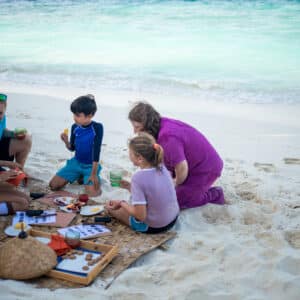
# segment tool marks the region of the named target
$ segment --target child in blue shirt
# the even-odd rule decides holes
[[[66,133],[61,133],[61,139],[65,144],[67,149],[71,151],[75,151],[74,157],[67,161],[66,165],[56,173],[56,174],[50,181],[49,185],[52,190],[58,190],[65,186],[68,182],[72,183],[82,177],[86,192],[91,196],[97,196],[101,194],[100,181],[99,175],[101,168],[100,163],[99,165],[100,152],[103,136],[103,125],[92,120],[97,110],[97,106],[93,95],[80,96],[72,102],[70,108],[72,112],[75,123],[71,128],[70,142]]]

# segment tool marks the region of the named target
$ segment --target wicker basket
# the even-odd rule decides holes
[[[51,248],[32,237],[28,236],[28,237],[22,239],[17,237],[10,240],[0,247],[0,277],[4,278],[22,280],[34,278],[38,277],[45,274],[53,268],[57,263],[57,258],[55,252]]]

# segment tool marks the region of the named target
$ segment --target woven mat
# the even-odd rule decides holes
[[[112,230],[112,235],[97,238],[92,240],[103,244],[118,245],[119,249],[119,253],[107,267],[100,273],[96,279],[104,288],[108,288],[119,274],[126,269],[141,256],[158,247],[165,250],[165,248],[162,244],[176,236],[176,233],[171,231],[155,235],[136,233],[126,226],[113,219],[112,222],[105,225]],[[58,279],[46,277],[45,276],[34,280],[30,280],[29,283],[39,288],[48,288],[52,290],[60,288],[78,288],[83,286],[78,284]],[[11,216],[7,217],[0,217],[0,246],[8,239],[4,233],[4,229],[11,224],[12,220]],[[31,201],[30,209],[48,209],[50,206],[37,200]],[[80,224],[83,219],[88,222],[92,222],[93,217],[82,217],[81,215],[77,214],[76,218],[72,221],[71,225]],[[40,226],[33,226],[34,229],[49,232],[56,232],[56,227]],[[89,204],[97,204],[90,200],[89,200]]]

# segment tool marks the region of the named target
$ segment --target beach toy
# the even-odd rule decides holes
[[[15,137],[18,139],[24,139],[26,135],[27,131],[25,128],[15,128],[14,133]]]
[[[63,132],[66,136],[67,135],[69,134],[69,129],[67,128],[65,128]]]
[[[0,278],[23,280],[35,278],[43,275],[49,272],[57,263],[57,257],[55,253],[51,248],[34,238],[28,235],[22,230],[18,237],[13,238],[0,246]]]
[[[122,171],[118,169],[116,169],[111,171],[110,172],[110,178],[111,186],[114,187],[119,187],[120,185],[120,183],[122,179]]]

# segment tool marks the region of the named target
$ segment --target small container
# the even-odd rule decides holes
[[[69,129],[67,128],[65,128],[63,132],[64,134],[68,136],[69,132]]]
[[[80,246],[80,232],[73,230],[68,230],[65,235],[65,242],[72,248],[76,248]]]
[[[122,171],[118,169],[110,171],[110,178],[111,186],[114,187],[120,187],[120,182],[122,179]]]
[[[86,204],[88,202],[89,198],[88,194],[80,194],[78,198],[79,201],[85,203]]]
[[[9,183],[16,186],[16,187],[20,185],[23,181],[25,185],[26,184],[27,176],[25,173],[17,169],[16,170],[18,173],[16,177],[8,180],[6,181]],[[0,173],[2,173],[1,171]]]
[[[18,139],[24,139],[26,135],[27,131],[25,128],[15,128],[14,133],[15,137]]]

